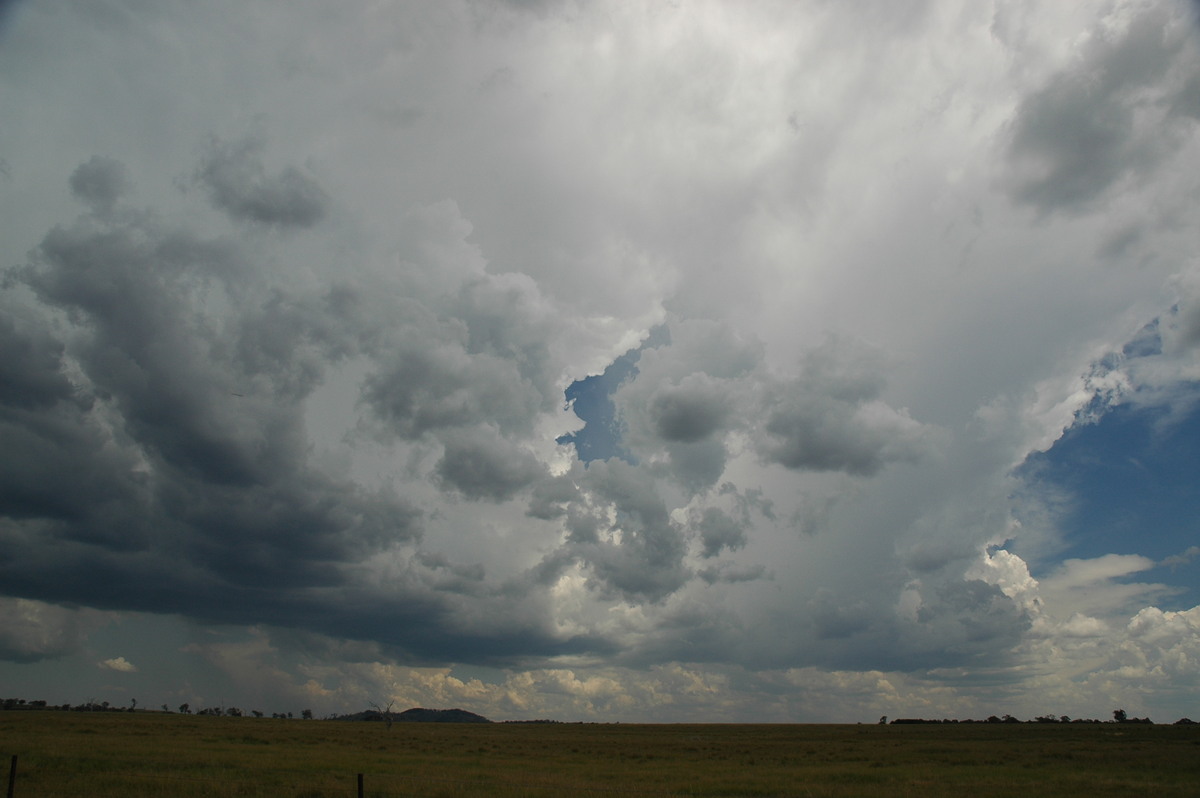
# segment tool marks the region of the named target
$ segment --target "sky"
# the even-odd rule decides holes
[[[496,720],[858,722],[887,717],[1110,716],[1115,707],[1165,723],[1200,713],[1200,7],[1180,0],[785,2],[221,0],[17,0],[0,9],[0,534],[0,683],[6,698],[333,714],[386,704],[466,709]]]

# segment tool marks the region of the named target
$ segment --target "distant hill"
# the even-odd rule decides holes
[[[489,719],[477,714],[457,708],[444,710],[438,709],[413,708],[393,716],[396,722],[431,722],[454,723],[492,723]]]
[[[491,723],[492,721],[480,715],[460,709],[442,709],[412,708],[392,715],[393,722],[427,722],[450,723]],[[376,710],[367,710],[349,715],[338,716],[337,720],[363,721],[385,721],[384,715]]]

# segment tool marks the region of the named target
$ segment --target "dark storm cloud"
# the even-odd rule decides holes
[[[690,443],[670,443],[666,448],[673,475],[677,482],[694,494],[714,486],[724,472],[729,454],[722,440],[712,439]]]
[[[129,190],[130,184],[125,165],[116,159],[94,156],[86,163],[78,167],[71,175],[69,183],[73,195],[90,206],[98,213],[106,212]]]
[[[444,455],[436,466],[436,472],[445,486],[455,489],[469,499],[499,501],[507,500],[544,474],[544,466],[530,453],[505,441],[489,430],[471,430],[459,435],[446,436]]]
[[[839,597],[835,597],[827,591],[822,591],[809,602],[806,615],[814,626],[816,638],[821,641],[845,639],[868,630],[876,618],[876,614],[865,601],[846,602]]]
[[[693,375],[676,386],[669,386],[657,392],[651,400],[649,413],[656,432],[664,441],[692,443],[703,440],[719,428],[728,411],[728,403],[717,389],[698,375]]]
[[[512,598],[485,581],[482,566],[422,549],[427,513],[390,489],[370,490],[310,466],[304,402],[333,368],[353,357],[375,364],[364,381],[363,406],[400,439],[432,435],[444,452],[430,475],[439,486],[473,500],[503,501],[546,477],[544,466],[509,436],[529,428],[553,387],[537,290],[523,280],[492,276],[466,279],[461,290],[421,302],[388,285],[335,284],[306,293],[261,282],[262,270],[239,245],[164,224],[155,214],[124,209],[114,187],[123,170],[117,162],[92,159],[71,176],[77,194],[106,210],[51,229],[23,267],[10,270],[4,300],[14,308],[0,317],[0,581],[9,595],[109,609],[167,612],[220,623],[261,623],[378,642],[399,660],[485,662],[595,650],[609,645],[597,637],[562,638]],[[642,541],[628,566],[608,566],[629,589],[648,589],[628,569],[660,567],[663,536],[675,540],[663,507],[642,495],[635,536]],[[502,616],[480,630],[456,602],[462,595],[484,600]],[[36,297],[37,303],[14,303],[12,291]],[[366,563],[383,556],[386,579]]]
[[[460,341],[430,338],[413,338],[400,342],[379,370],[368,378],[363,387],[363,400],[390,431],[402,438],[415,439],[429,432],[472,426],[491,421],[504,433],[528,430],[543,398],[535,387],[521,379],[514,363],[484,354],[469,355]]]
[[[935,598],[924,605],[919,612],[917,620],[924,630],[940,637],[940,645],[951,655],[959,655],[968,659],[980,656],[990,656],[1005,649],[1004,643],[1015,644],[1030,626],[1031,620],[999,587],[977,580],[967,580],[946,584],[937,591]],[[929,640],[917,640],[917,647],[930,644]]]
[[[29,409],[51,405],[74,397],[74,388],[62,371],[62,359],[65,347],[37,317],[22,313],[20,318],[14,308],[5,308],[5,314],[0,317],[0,404],[7,408]]]
[[[297,400],[309,394],[323,378],[326,367],[369,348],[368,342],[375,336],[377,327],[359,317],[365,302],[361,290],[337,283],[318,296],[293,296],[276,289],[257,307],[246,308],[237,320],[236,347],[231,356],[238,371],[267,381],[276,395]]]
[[[533,487],[527,513],[530,517],[546,520],[560,518],[567,513],[565,505],[577,497],[579,492],[574,480],[570,474],[564,474],[541,480]]]
[[[271,434],[269,446],[239,433],[241,409],[227,402],[236,385],[236,376],[223,371],[214,355],[213,330],[189,312],[189,285],[232,268],[233,249],[182,234],[163,234],[134,222],[96,228],[81,222],[70,228],[55,228],[45,237],[23,279],[47,305],[61,309],[81,325],[74,353],[95,388],[117,405],[135,439],[166,462],[219,482],[252,482],[296,453],[288,424],[267,424],[255,432]]]
[[[16,523],[30,523],[50,535],[124,548],[137,547],[146,532],[142,514],[149,498],[136,470],[137,458],[113,443],[97,421],[104,409],[90,392],[72,383],[66,373],[65,346],[35,314],[14,312],[0,319],[0,374],[4,375],[0,395],[0,441],[5,455],[0,460],[0,515]]]
[[[658,331],[641,349],[639,368],[630,370],[621,383],[611,384],[618,411],[614,426],[622,431],[634,458],[658,459],[665,453],[672,480],[693,495],[715,486],[724,471],[729,455],[725,442],[728,431],[754,423],[741,416],[754,417],[757,412],[748,408],[758,394],[755,371],[762,363],[761,343],[736,334],[725,325],[707,320],[681,319],[659,326]]]
[[[468,327],[466,350],[470,355],[482,355],[514,364],[522,380],[533,385],[544,398],[542,409],[552,407],[551,396],[557,402],[559,392],[554,388],[550,371],[550,344],[555,333],[552,323],[540,305],[541,299],[534,283],[522,275],[480,275],[465,281],[447,310],[453,317],[464,321]]]
[[[724,549],[737,549],[745,546],[747,537],[744,526],[720,508],[710,507],[695,515],[691,521],[691,526],[700,537],[702,544],[702,556],[706,558],[716,557]]]
[[[904,412],[895,410],[878,401],[885,384],[876,353],[853,341],[831,337],[804,357],[800,377],[789,381],[773,383],[766,389],[764,434],[759,439],[759,453],[767,460],[795,470],[840,471],[860,475],[873,475],[890,462],[918,460],[926,451],[925,430]]]
[[[1076,704],[1116,690],[1179,691],[1170,663],[1194,660],[1196,614],[1161,619],[1186,646],[1146,654],[1142,676],[1106,675],[1055,639],[1060,621],[1105,638],[1086,644],[1140,658],[1127,616],[1064,602],[1017,557],[988,556],[987,542],[1014,535],[1022,552],[1053,551],[1061,536],[1054,522],[1012,524],[1010,464],[1054,440],[1081,401],[1080,364],[1192,279],[1200,68],[1168,3],[964,4],[873,0],[866,12],[841,3],[538,4],[546,13],[516,15],[497,0],[420,4],[269,4],[48,0],[13,18],[12,47],[0,47],[0,91],[23,111],[3,124],[4,266],[17,263],[0,306],[0,592],[87,607],[171,614],[152,619],[125,612],[123,638],[143,648],[71,658],[89,670],[111,654],[167,674],[192,674],[173,646],[128,631],[256,623],[254,650],[226,648],[221,696],[245,696],[274,680],[336,712],[366,696],[418,696],[574,719],[843,719],[928,705],[933,713],[977,714],[945,671],[1024,666],[1021,712],[1046,690]],[[1180,295],[1178,316],[1162,323],[1162,370],[1194,375],[1195,303]],[[0,607],[0,656],[35,658],[73,650]],[[275,640],[279,627],[303,637],[361,641],[362,663]],[[226,130],[249,119],[261,136],[196,142],[197,131]],[[479,680],[451,663],[513,663],[517,671]],[[1110,609],[1130,584],[1088,588]],[[1122,385],[1139,394],[1148,380],[1131,367]],[[671,339],[636,346],[658,324]],[[881,343],[876,355],[852,344],[856,336]],[[824,329],[845,337],[812,351]],[[393,664],[437,664],[422,674]]]
[[[594,462],[574,476],[579,490],[565,506],[568,541],[544,563],[544,578],[552,578],[567,564],[578,561],[588,569],[590,585],[603,595],[620,596],[630,601],[660,601],[683,586],[692,576],[684,564],[688,544],[683,531],[671,518],[653,477],[641,468],[617,459]]]
[[[338,631],[348,610],[337,598],[314,599],[316,589],[347,591],[352,565],[374,552],[420,540],[422,513],[408,501],[386,492],[372,493],[308,468],[300,400],[318,380],[322,369],[355,347],[353,301],[337,288],[311,300],[274,292],[255,302],[236,247],[167,228],[142,213],[85,220],[49,231],[27,265],[10,274],[47,307],[60,311],[70,324],[50,326],[47,316],[28,310],[0,318],[0,432],[5,456],[0,461],[0,582],[13,594],[113,608],[176,612],[227,621],[275,623]],[[116,198],[95,187],[120,170],[111,163],[92,160],[72,180],[87,197]],[[215,291],[235,314],[221,324],[200,309]],[[396,595],[416,595],[401,585]],[[437,606],[429,596],[417,603]]]
[[[1176,143],[1181,117],[1196,117],[1195,47],[1186,37],[1179,35],[1170,3],[1146,6],[1118,36],[1096,28],[1075,64],[1053,75],[1040,90],[1024,98],[1017,110],[1009,153],[1017,173],[1012,188],[1015,197],[1044,211],[1078,206],[1097,199],[1120,180],[1155,166]]]
[[[457,290],[431,297],[426,305],[409,302],[383,312],[401,316],[398,328],[386,335],[387,345],[373,350],[376,365],[362,385],[361,397],[384,435],[413,441],[427,436],[440,440],[446,450],[436,472],[443,482],[471,498],[507,499],[541,473],[531,457],[508,441],[531,432],[539,415],[562,402],[549,347],[554,335],[536,287],[521,275],[476,275],[466,276]]]
[[[858,475],[873,475],[890,462],[918,460],[928,447],[925,427],[882,401],[886,369],[880,352],[850,337],[833,335],[801,355],[799,376],[780,376],[764,367],[761,344],[713,323],[685,320],[672,325],[670,342],[644,354],[640,370],[615,389],[621,418],[627,425],[633,454],[640,458],[666,454],[673,480],[695,494],[717,485],[728,461],[727,434],[735,430],[747,432],[762,460],[794,470],[841,471]]]
[[[276,174],[269,176],[261,159],[264,144],[254,137],[228,143],[214,138],[209,144],[194,175],[195,181],[207,189],[214,206],[236,220],[245,220],[270,226],[309,228],[318,223],[325,215],[329,202],[327,194],[314,179],[291,165]]]
[[[743,548],[748,544],[750,532],[758,528],[757,520],[776,521],[771,502],[764,499],[760,490],[739,491],[733,483],[725,482],[709,499],[712,503],[707,506],[691,508],[688,515],[688,530],[701,542],[700,556],[705,559],[717,558],[723,552],[732,552]],[[698,574],[707,581],[744,581],[765,574],[765,568],[732,567],[727,563],[721,566],[713,566]]]
[[[769,576],[766,566],[761,564],[752,566],[736,566],[725,563],[721,563],[699,570],[696,575],[708,584],[727,583],[732,584],[756,581]]]

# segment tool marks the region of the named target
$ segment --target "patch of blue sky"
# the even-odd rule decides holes
[[[1061,521],[1066,547],[1055,560],[1095,558],[1109,553],[1142,555],[1160,563],[1156,568],[1131,575],[1130,581],[1154,581],[1182,588],[1163,609],[1186,609],[1200,603],[1200,558],[1189,552],[1200,543],[1200,405],[1183,415],[1169,415],[1167,408],[1145,407],[1130,403],[1111,407],[1093,423],[1080,424],[1067,431],[1048,451],[1030,456],[1017,475],[1070,496]],[[1051,570],[1056,563],[1046,563],[1042,570]],[[1199,396],[1200,386],[1192,386]]]
[[[666,325],[653,328],[643,344],[617,357],[600,375],[591,375],[570,384],[565,392],[566,404],[585,424],[581,429],[555,439],[558,444],[573,444],[580,460],[585,463],[617,457],[633,464],[634,458],[622,445],[622,427],[612,396],[621,385],[638,374],[637,363],[645,349],[659,347],[669,342],[669,334]]]

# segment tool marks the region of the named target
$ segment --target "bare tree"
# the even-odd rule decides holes
[[[378,703],[372,702],[371,705],[380,715],[386,724],[386,727],[389,731],[393,722],[392,708],[394,703],[394,700],[387,702],[386,707],[381,707]]]

